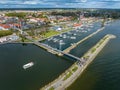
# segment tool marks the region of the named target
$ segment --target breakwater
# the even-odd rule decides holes
[[[74,64],[67,70],[54,81],[50,83],[44,87],[39,90],[63,90],[70,86],[82,73],[86,68],[94,59],[97,55],[104,47],[109,41],[111,39],[116,37],[113,35],[107,34],[109,35],[107,35],[103,38],[94,46],[85,54],[84,54],[82,58],[81,56],[82,61],[78,61]]]

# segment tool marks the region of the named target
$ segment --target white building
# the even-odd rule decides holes
[[[6,37],[2,37],[1,39],[0,37],[0,43],[7,41],[7,38]]]

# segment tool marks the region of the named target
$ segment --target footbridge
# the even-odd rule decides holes
[[[53,48],[45,44],[38,42],[34,42],[34,44],[44,49],[53,54],[55,54],[59,56],[65,56],[72,59],[73,60],[77,61],[84,62],[84,60],[71,54],[67,53],[66,53],[63,51],[59,50],[55,48]]]
[[[84,62],[84,60],[71,54],[67,53],[63,52],[65,51],[58,50],[56,51],[60,54],[58,55],[62,55],[67,56],[67,57],[73,59],[71,60],[81,61],[79,62]]]

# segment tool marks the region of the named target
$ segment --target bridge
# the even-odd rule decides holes
[[[84,62],[84,60],[71,54],[67,53],[66,53],[63,51],[57,49],[57,51],[59,54],[63,54],[63,55],[71,58],[72,59],[76,60],[77,61]]]
[[[63,51],[59,50],[55,48],[53,48],[45,44],[38,42],[34,42],[34,44],[44,49],[53,54],[55,54],[59,56],[63,56],[63,55],[68,57],[69,58],[70,58],[77,61],[84,62],[84,60],[71,54],[67,53],[66,53]]]

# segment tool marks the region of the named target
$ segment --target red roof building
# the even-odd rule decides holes
[[[0,24],[0,29],[3,30],[8,30],[12,27],[10,25],[6,24]]]
[[[81,23],[77,23],[72,26],[77,27],[78,27],[82,25]]]

